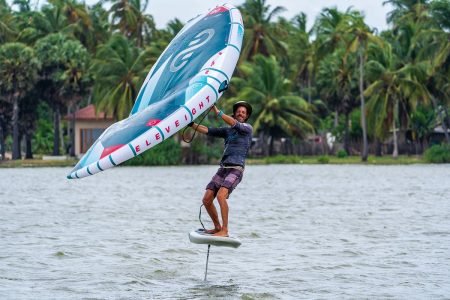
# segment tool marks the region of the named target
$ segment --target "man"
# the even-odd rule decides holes
[[[221,137],[225,139],[225,147],[218,171],[207,186],[203,199],[203,203],[214,224],[214,228],[205,232],[219,236],[228,236],[228,207],[227,200],[230,194],[242,179],[245,165],[245,160],[251,145],[252,139],[252,126],[246,122],[251,115],[252,111],[251,105],[244,101],[239,101],[233,105],[233,116],[229,116],[225,114],[214,105],[213,109],[217,116],[231,127],[211,128],[194,123],[190,124],[191,127],[204,134],[215,137]],[[222,224],[220,224],[217,211],[213,202],[216,197],[219,203],[222,220]]]

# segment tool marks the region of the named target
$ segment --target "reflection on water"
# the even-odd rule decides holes
[[[243,181],[230,198],[230,231],[244,242],[239,249],[211,247],[207,282],[203,281],[207,247],[189,243],[188,232],[199,227],[198,212],[204,187],[216,170],[216,166],[134,168],[120,167],[80,180],[65,180],[68,169],[57,168],[19,169],[0,169],[0,298],[5,299],[93,299],[199,299],[222,298],[235,299],[350,298],[446,298],[450,293],[450,260],[450,191],[448,166],[419,165],[415,166],[332,166],[272,165],[248,167]]]

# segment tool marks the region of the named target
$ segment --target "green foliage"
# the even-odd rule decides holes
[[[267,157],[264,159],[265,163],[270,164],[296,164],[301,163],[301,158],[298,156],[289,156],[281,155],[277,155],[275,156],[271,156]]]
[[[245,26],[245,32],[241,56],[241,60],[248,59],[252,59],[254,55],[261,54],[266,56],[271,55],[276,55],[282,59],[284,59],[287,55],[287,50],[285,45],[280,38],[280,35],[286,35],[285,30],[272,21],[272,18],[284,11],[286,9],[281,6],[277,6],[272,9],[271,5],[266,5],[266,0],[246,0],[240,8],[243,13],[243,18]]]
[[[94,96],[98,110],[107,112],[115,116],[116,119],[120,120],[128,116],[139,91],[139,89],[148,71],[148,67],[145,62],[146,56],[150,53],[133,46],[123,35],[115,34],[111,38],[107,43],[99,47],[91,69],[95,77]]]
[[[181,161],[181,147],[179,143],[172,138],[171,138],[156,146],[148,150],[142,154],[124,163],[124,165],[132,166],[141,165],[149,166],[160,165],[178,165]]]
[[[32,143],[33,152],[39,154],[49,154],[52,152],[54,132],[53,127],[51,114],[51,110],[46,102],[40,102],[37,110],[38,118],[36,130],[35,130]]]
[[[435,145],[430,148],[426,150],[424,155],[427,162],[434,163],[450,163],[450,144],[442,144],[440,145]]]
[[[88,62],[88,55],[87,51],[79,41],[70,39],[66,36],[60,33],[56,33],[47,36],[41,39],[37,42],[35,47],[37,56],[42,63],[43,73],[45,77],[49,78],[54,82],[62,82],[68,75],[63,73],[68,69],[73,66],[77,68],[84,68]]]
[[[236,101],[244,99],[248,101],[253,105],[254,111],[251,118],[254,122],[254,129],[255,133],[259,131],[276,136],[303,136],[310,132],[314,131],[312,121],[314,117],[312,111],[313,107],[300,97],[291,92],[291,83],[283,74],[275,57],[265,57],[261,55],[255,55],[253,64],[249,63],[243,64],[241,70],[246,73],[248,78],[240,80],[241,89],[236,97],[231,98],[226,101],[229,106]]]
[[[202,160],[206,162],[206,163],[215,162],[219,160],[223,152],[223,140],[219,139],[213,139],[211,143],[211,141],[204,141],[207,140],[199,137],[196,137],[193,141],[191,145],[191,150],[199,156],[204,158]]]
[[[422,106],[418,106],[416,111],[412,112],[410,125],[413,131],[414,139],[422,139],[426,137],[429,133],[433,131],[434,125],[434,120],[437,118],[433,109]]]
[[[136,40],[136,44],[139,48],[143,46],[144,39],[149,39],[149,35],[156,29],[154,21],[152,16],[144,13],[149,2],[148,0],[136,0],[124,1],[108,0],[111,4],[110,11],[109,9],[113,30],[119,30],[122,34],[130,39]]]
[[[36,57],[33,49],[21,43],[7,43],[0,46],[0,88],[1,94],[13,94],[17,97],[22,97],[29,90],[33,88],[37,78],[37,72],[40,66],[39,61]]]
[[[346,158],[348,156],[347,152],[343,149],[341,149],[337,152],[336,156],[339,158]]]
[[[361,113],[360,109],[356,109],[351,113],[350,117],[351,125],[350,130],[350,134],[351,138],[356,140],[357,139],[361,138],[362,134],[361,121]]]
[[[228,96],[234,96],[222,108],[229,112],[233,101],[246,99],[254,105],[254,113],[251,119],[256,134],[263,132],[263,136],[300,138],[317,129],[332,133],[342,142],[349,125],[352,142],[360,141],[362,136],[361,117],[367,117],[369,138],[383,140],[391,136],[392,127],[413,130],[413,140],[423,141],[431,129],[448,115],[450,88],[448,80],[450,74],[448,33],[450,29],[450,7],[447,0],[421,1],[385,1],[393,6],[387,17],[392,29],[379,33],[368,28],[359,12],[351,8],[343,12],[335,8],[324,8],[317,17],[313,28],[308,31],[306,15],[300,11],[292,20],[275,19],[284,8],[269,4],[267,0],[244,0],[240,8],[245,25],[245,30],[238,70],[232,79]],[[114,0],[101,1],[88,6],[77,0],[52,0],[40,6],[31,5],[29,0],[0,1],[0,47],[19,41],[34,51],[43,69],[37,84],[33,82],[39,67],[27,67],[27,73],[20,73],[15,94],[11,82],[16,73],[4,69],[20,62],[19,58],[0,62],[0,97],[3,119],[11,119],[12,113],[4,100],[14,95],[18,101],[28,89],[34,102],[45,100],[50,102],[49,110],[59,106],[61,113],[88,97],[100,110],[112,113],[118,120],[128,116],[145,75],[183,24],[176,19],[168,24],[165,29],[156,29],[152,16],[145,13],[149,0],[118,1]],[[202,138],[193,140],[191,149],[204,161],[219,158],[222,150],[220,142]],[[34,145],[38,152],[47,152],[50,117],[38,122]],[[33,131],[33,123],[24,121],[26,102],[21,101],[19,123],[22,130]],[[364,82],[367,109],[360,113],[361,97],[358,84],[359,79]],[[91,89],[89,71],[95,71],[95,88]],[[339,123],[335,126],[333,112],[339,113]],[[311,105],[312,101],[319,98],[323,105]],[[365,63],[363,75],[357,66]],[[90,65],[89,57],[97,58]],[[8,51],[19,56],[20,51]],[[350,116],[350,122],[345,122],[345,116]],[[59,135],[55,127],[55,140]],[[86,65],[94,67],[86,71]],[[308,97],[308,103],[300,97]]]
[[[38,119],[37,124],[37,128],[34,134],[32,148],[33,146],[33,152],[37,154],[49,154],[52,152],[53,142],[53,136],[54,136],[52,123],[50,121],[43,119]]]
[[[317,159],[318,162],[322,164],[328,164],[330,162],[330,158],[327,156],[319,156]]]

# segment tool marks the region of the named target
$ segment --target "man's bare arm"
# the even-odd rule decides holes
[[[231,126],[233,126],[235,125],[237,121],[232,117],[228,115],[225,114],[214,105],[213,108],[213,109],[217,116],[218,116],[226,123]]]
[[[196,123],[192,123],[192,125],[190,125],[190,127],[199,132],[203,134],[207,134],[208,132],[208,127]]]

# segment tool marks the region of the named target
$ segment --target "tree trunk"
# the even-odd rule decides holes
[[[0,115],[0,153],[2,162],[4,159],[5,161],[5,137],[4,124],[3,120]]]
[[[77,107],[76,105],[72,105],[72,115],[70,125],[70,152],[69,154],[71,157],[75,157],[75,113],[77,109]]]
[[[263,156],[268,156],[268,149],[266,139],[266,134],[265,136],[264,132],[261,132],[260,136],[261,142],[262,152]]]
[[[347,155],[349,155],[351,154],[350,149],[349,129],[349,114],[347,111],[345,114],[345,118],[344,135],[344,149],[347,153]]]
[[[393,123],[393,145],[394,147],[392,156],[394,157],[392,158],[397,158],[398,156],[398,147],[397,132],[395,121]]]
[[[270,143],[269,152],[269,156],[272,156],[273,154],[274,140],[273,136],[270,136]]]
[[[14,97],[13,104],[13,114],[12,119],[13,135],[12,156],[12,160],[16,160],[21,158],[20,152],[19,133],[19,119],[18,121],[19,115],[19,107],[18,98],[13,96]]]
[[[442,128],[443,128],[446,141],[447,144],[450,144],[450,138],[448,133],[448,129],[447,122],[445,121],[449,120],[449,117],[447,108],[444,104],[443,108],[444,112],[444,117],[442,119]]]
[[[25,159],[33,159],[32,146],[32,142],[31,135],[28,133],[27,132],[25,136],[26,146],[26,150]]]
[[[440,111],[439,110],[439,106],[434,96],[432,96],[431,98],[435,109],[437,112],[439,120],[440,119],[444,133],[447,144],[449,144],[450,142],[450,138],[448,132],[448,127],[446,123],[446,117],[448,118],[448,112],[444,105],[444,112],[446,116],[443,117],[442,116]]]
[[[66,154],[67,151],[64,139],[64,133],[62,129],[61,128],[61,113],[59,113],[59,121],[58,119],[60,136],[59,138],[60,142],[60,149],[63,149],[63,154]]]
[[[361,157],[363,162],[366,162],[368,157],[368,151],[367,130],[366,121],[365,108],[364,87],[364,62],[363,53],[361,49],[359,55],[360,62],[359,66],[360,76],[359,81],[359,85],[361,100],[361,123],[363,138],[363,148],[361,153]]]
[[[54,136],[53,151],[52,155],[55,156],[59,156],[60,154],[60,122],[59,124],[60,118],[60,109],[58,104],[55,104],[54,111]]]
[[[375,143],[376,143],[375,150],[375,156],[380,157],[382,157],[382,144],[381,142],[377,137]]]
[[[338,126],[339,122],[339,114],[338,110],[335,110],[334,117],[334,128],[335,130]]]
[[[308,76],[307,82],[308,86],[308,103],[311,104],[312,102],[311,86],[311,79],[309,73]]]

